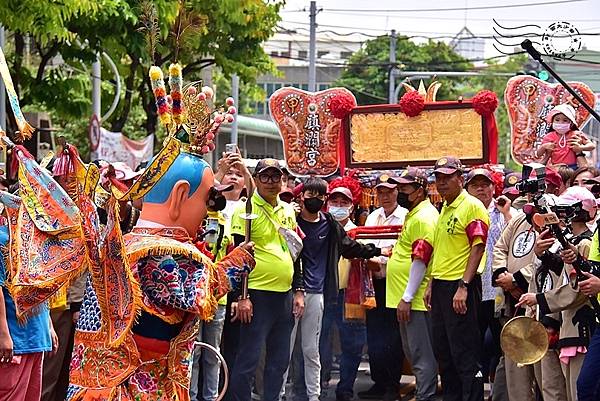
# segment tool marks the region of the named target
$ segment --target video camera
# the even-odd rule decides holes
[[[539,163],[531,163],[523,165],[522,173],[522,180],[517,183],[515,187],[519,192],[520,196],[523,196],[527,194],[537,195],[541,195],[545,192],[546,188],[545,175],[546,177],[546,169],[544,165]],[[535,177],[531,178],[532,172],[535,172]]]

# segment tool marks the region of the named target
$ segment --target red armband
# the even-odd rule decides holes
[[[412,247],[411,260],[418,259],[423,261],[425,265],[428,265],[432,255],[433,249],[432,245],[425,240],[420,239],[413,242]]]
[[[469,240],[469,243],[472,245],[476,237],[481,237],[484,244],[486,243],[488,234],[488,225],[480,220],[475,220],[470,223],[466,227],[465,231]]]

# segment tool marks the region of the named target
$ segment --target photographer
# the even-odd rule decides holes
[[[560,353],[560,365],[566,381],[566,394],[569,401],[577,400],[576,383],[585,355],[585,348],[589,346],[591,334],[595,327],[595,318],[593,309],[588,297],[577,289],[577,276],[573,271],[572,265],[577,259],[577,253],[586,259],[590,249],[592,234],[585,223],[595,218],[596,212],[596,206],[594,197],[588,190],[582,187],[570,187],[559,199],[559,203],[574,207],[579,203],[583,206],[577,213],[574,209],[566,214],[576,213],[572,220],[571,228],[573,237],[570,241],[574,248],[561,250],[559,254],[550,254],[547,250],[542,252],[540,258],[542,265],[535,277],[547,277],[543,282],[537,282],[538,286],[549,283],[549,278],[555,278],[554,289],[544,292],[523,294],[518,305],[538,306],[540,315],[545,316],[540,320],[544,323],[550,313],[559,313],[560,333],[556,346]],[[557,277],[543,271],[544,267],[553,270]],[[539,241],[552,245],[554,239],[550,238]],[[545,385],[547,373],[545,369],[542,374]],[[544,230],[541,236],[547,235],[548,230]],[[540,249],[547,246],[539,246]]]
[[[533,226],[533,216],[535,212],[535,207],[529,203],[524,206],[522,211],[514,216],[508,223],[496,244],[493,251],[492,280],[493,285],[502,288],[504,297],[497,303],[496,308],[500,315],[499,319],[502,326],[515,315],[515,306],[521,295],[527,291],[534,272],[533,264],[536,259],[533,249],[538,235]],[[500,374],[504,364],[509,398],[513,400],[533,401],[535,397],[535,378],[533,365],[518,368],[515,362],[503,356],[496,371]],[[544,166],[524,166],[522,180],[516,183],[515,189],[523,195],[527,194],[530,203],[535,196],[544,193],[547,189],[553,193],[558,192],[559,184],[555,174],[547,174]]]

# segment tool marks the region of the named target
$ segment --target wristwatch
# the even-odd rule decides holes
[[[469,282],[463,279],[461,279],[458,284],[459,288],[468,288],[469,284]]]
[[[584,152],[580,152],[575,155],[578,157],[585,157],[585,156]]]

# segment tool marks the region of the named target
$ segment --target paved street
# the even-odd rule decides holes
[[[369,374],[368,362],[362,362],[359,371],[355,385],[355,395],[354,400],[360,400],[356,395],[358,392],[367,390],[372,384]],[[403,396],[400,401],[409,401],[414,400],[414,383],[415,381],[414,376],[402,376],[402,385],[401,392]],[[321,400],[324,401],[336,401],[335,390],[338,380],[339,371],[335,370],[332,373],[332,379],[330,382],[329,386],[322,395]],[[485,384],[485,390],[486,398],[489,394],[490,390],[489,384]],[[286,392],[289,396],[291,392],[289,384]],[[442,399],[441,395],[439,395],[437,400],[441,401]]]

